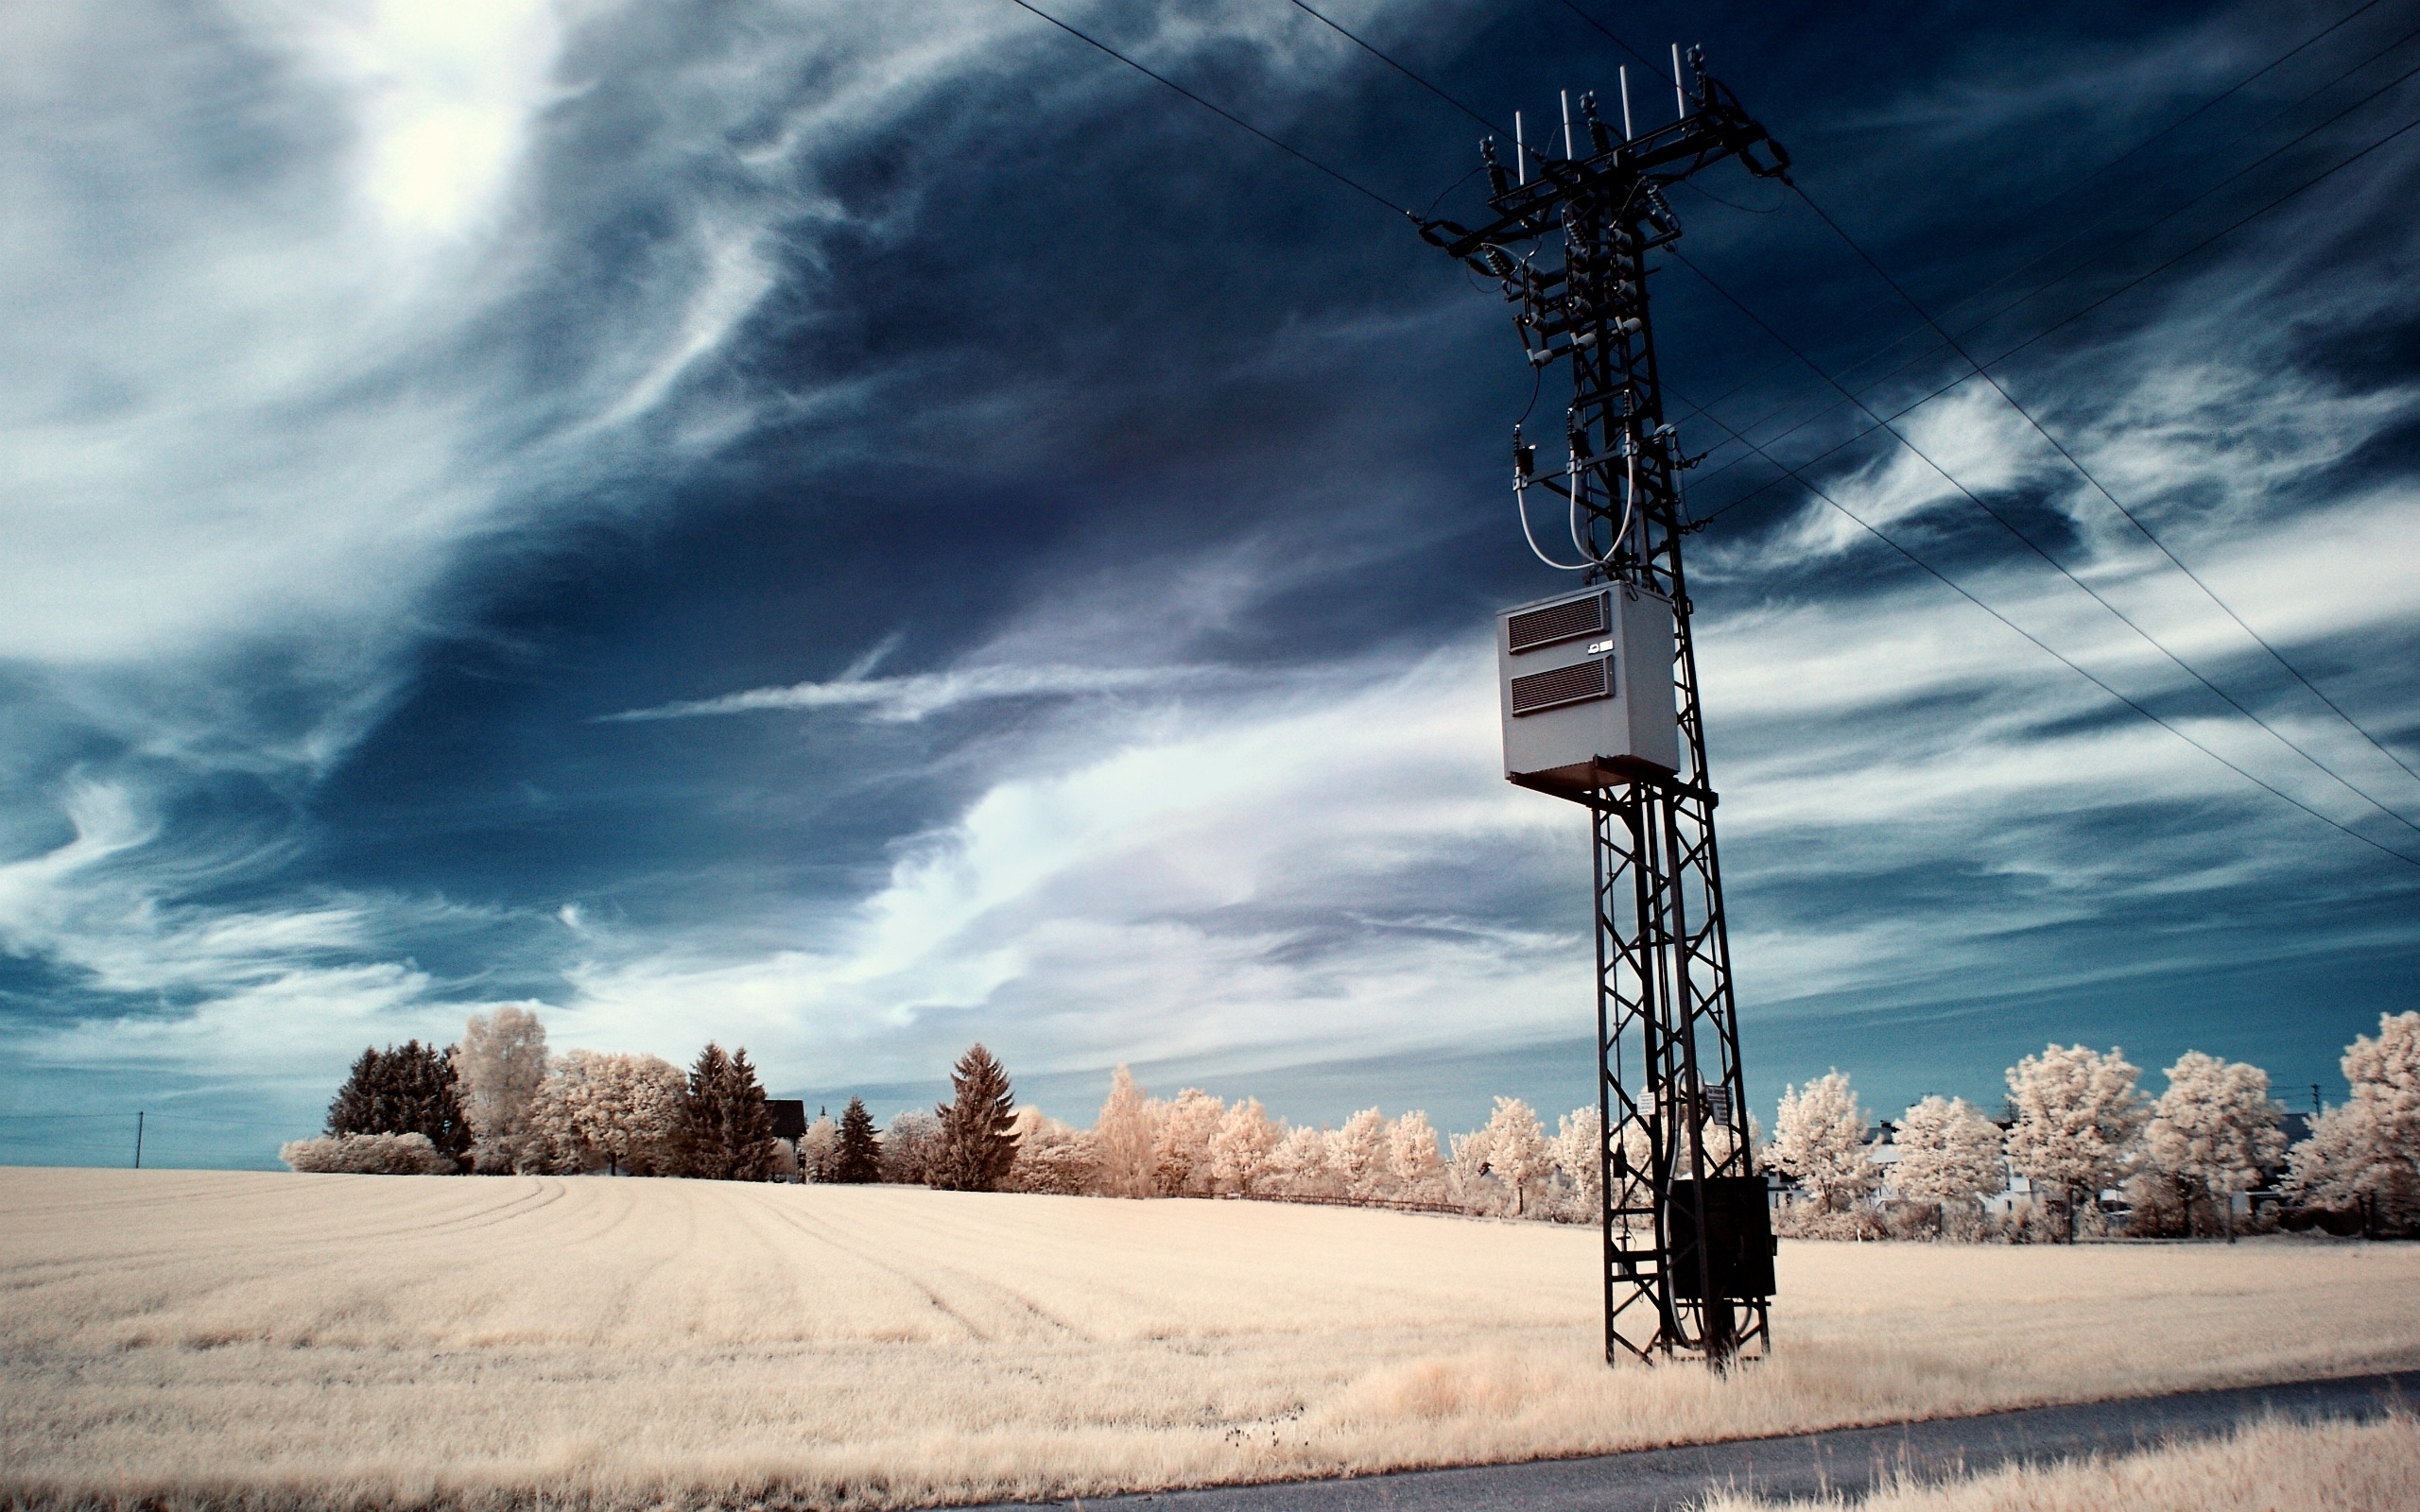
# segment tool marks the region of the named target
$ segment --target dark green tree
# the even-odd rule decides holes
[[[388,1131],[380,1125],[379,1102],[384,1080],[383,1056],[375,1047],[365,1047],[328,1109],[324,1132],[331,1137]]]
[[[419,1133],[428,1138],[437,1151],[459,1162],[469,1150],[473,1137],[458,1101],[452,1049],[423,1044],[415,1039],[399,1048],[390,1044],[385,1052],[367,1046],[329,1108],[326,1125],[328,1135]]]
[[[1012,1129],[1014,1103],[1008,1073],[979,1042],[959,1057],[952,1074],[954,1099],[936,1109],[941,1125],[926,1178],[928,1186],[944,1190],[989,1192],[996,1189],[1015,1160],[1017,1141]]]
[[[676,1133],[676,1167],[680,1174],[697,1178],[761,1181],[769,1178],[774,1169],[777,1145],[764,1091],[744,1048],[730,1054],[710,1041],[692,1067]]]
[[[861,1098],[852,1096],[838,1124],[838,1145],[831,1177],[835,1183],[864,1184],[878,1181],[881,1146],[872,1117]]]

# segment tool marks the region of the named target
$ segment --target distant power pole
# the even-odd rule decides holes
[[[145,1112],[139,1110],[133,1166],[139,1170],[141,1166],[144,1135]]]
[[[1443,219],[1422,223],[1423,237],[1501,287],[1533,371],[1567,362],[1566,463],[1547,469],[1515,426],[1513,470],[1530,546],[1527,490],[1535,487],[1566,503],[1549,516],[1557,553],[1567,514],[1570,550],[1582,588],[1498,618],[1508,777],[1588,808],[1593,833],[1604,1283],[1606,1357],[1699,1355],[1717,1365],[1769,1346],[1773,1251],[1765,1187],[1750,1148],[1727,935],[1685,571],[1679,472],[1692,465],[1666,419],[1649,311],[1650,254],[1682,234],[1665,190],[1728,158],[1760,177],[1787,179],[1788,156],[1690,51],[1696,88],[1685,94],[1678,47],[1672,60],[1677,119],[1634,133],[1625,70],[1618,133],[1599,118],[1594,95],[1582,95],[1576,123],[1565,95],[1560,135],[1540,151],[1516,126],[1515,164],[1508,171],[1492,138],[1481,146],[1495,219],[1475,230]]]

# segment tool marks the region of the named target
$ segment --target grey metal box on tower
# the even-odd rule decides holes
[[[1576,799],[1602,787],[1640,778],[1670,776],[1680,765],[1678,723],[1673,680],[1675,638],[1671,601],[1634,584],[1612,582],[1509,609],[1498,613],[1498,653],[1506,776],[1516,783]]]

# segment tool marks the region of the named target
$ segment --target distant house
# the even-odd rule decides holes
[[[766,1105],[770,1115],[773,1134],[795,1147],[808,1126],[803,1099],[768,1098]]]

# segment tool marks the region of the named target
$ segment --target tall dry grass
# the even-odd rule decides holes
[[[2399,1417],[2380,1422],[2305,1424],[2268,1422],[2246,1428],[2228,1437],[2123,1455],[2007,1469],[1943,1483],[1902,1481],[1869,1495],[1774,1503],[1727,1493],[1708,1498],[1701,1512],[2408,1512],[2420,1505],[2420,1420]]]
[[[1585,1452],[2114,1395],[2420,1366],[2420,1249],[2280,1240],[2227,1246],[2047,1248],[1791,1245],[1783,1248],[1775,1359],[1720,1380],[1698,1368],[1605,1368],[1599,1357],[1595,1235],[1556,1227],[1270,1204],[1098,1199],[581,1178],[466,1178],[16,1170],[0,1172],[0,1480],[37,1502],[151,1495],[312,1505],[483,1502],[535,1494],[587,1504],[781,1499],[878,1506],[1047,1496]]]

